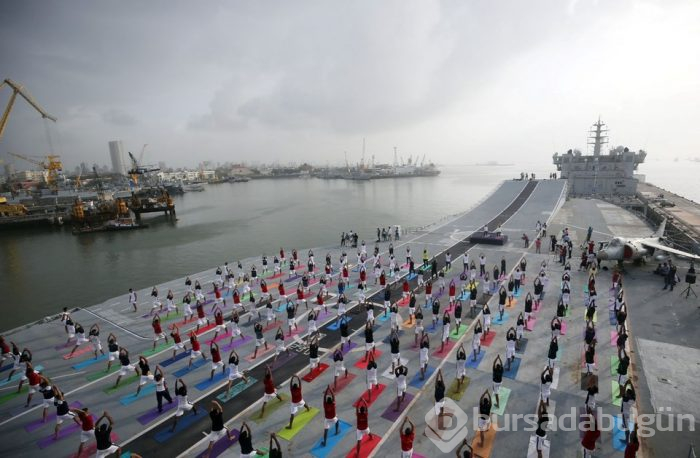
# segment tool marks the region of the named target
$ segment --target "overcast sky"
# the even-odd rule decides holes
[[[70,169],[81,161],[109,163],[107,141],[121,138],[126,149],[137,152],[147,143],[145,162],[166,161],[170,166],[196,165],[199,160],[341,163],[344,151],[358,161],[365,136],[368,156],[374,153],[378,161],[391,161],[395,145],[401,155],[418,154],[443,164],[491,160],[548,162],[554,152],[573,147],[585,148],[587,130],[600,114],[610,128],[611,143],[648,150],[650,160],[700,156],[700,1],[519,1],[266,1],[262,2],[120,1],[5,1],[0,19],[0,60],[5,77],[23,83],[38,102],[60,120],[50,128],[55,149]],[[18,101],[0,145],[1,153],[45,154],[49,148],[42,119],[23,101]],[[3,106],[9,95],[6,88],[0,91]]]

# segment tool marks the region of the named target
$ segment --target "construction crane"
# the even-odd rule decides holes
[[[17,95],[21,95],[32,107],[40,113],[43,119],[48,119],[54,122],[58,119],[49,114],[25,91],[23,86],[9,79],[5,79],[0,85],[0,90],[5,86],[10,87],[13,92],[10,98],[0,121],[0,139],[2,138],[9,119],[10,114],[13,108]]]
[[[50,189],[57,190],[57,180],[63,168],[60,160],[60,156],[56,155],[47,155],[44,162],[30,157],[14,153],[8,152],[9,155],[19,158],[41,167],[43,170],[47,171],[46,181]]]

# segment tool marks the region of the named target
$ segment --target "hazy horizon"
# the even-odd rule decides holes
[[[145,3],[129,1],[116,3],[23,1],[7,3],[0,19],[0,48],[6,77],[22,83],[44,109],[59,119],[50,129],[53,147],[69,171],[81,162],[109,164],[107,141],[122,139],[125,150],[137,153],[148,143],[144,163],[164,161],[171,167],[193,166],[200,161],[343,164],[345,150],[351,163],[359,162],[366,137],[366,160],[392,163],[394,145],[405,159],[411,154],[439,164],[488,162],[549,162],[552,154],[576,147],[586,152],[586,132],[599,115],[610,127],[610,143],[648,151],[648,161],[700,157],[700,140],[693,122],[700,118],[700,27],[700,3],[691,0],[666,2],[626,0],[612,4],[590,0],[516,2],[401,1],[336,3],[320,1],[198,4],[158,1]],[[50,151],[43,120],[24,100],[18,99],[0,146],[0,151],[42,156]],[[0,93],[2,108],[11,94],[5,87]]]

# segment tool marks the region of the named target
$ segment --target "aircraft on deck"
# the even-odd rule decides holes
[[[665,253],[672,254],[695,260],[700,260],[700,256],[670,247],[664,237],[666,220],[664,219],[657,230],[650,237],[642,238],[634,238],[616,237],[605,243],[603,243],[601,248],[597,253],[597,257],[600,262],[605,260],[622,262],[627,261],[637,261],[644,260],[649,256],[654,256],[655,251],[661,251]],[[668,259],[668,255],[662,254],[658,254],[654,257],[659,261],[663,261]]]

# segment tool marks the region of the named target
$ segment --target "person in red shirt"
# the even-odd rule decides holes
[[[284,265],[286,261],[285,254],[284,250],[281,247],[279,252],[280,256],[280,261],[281,265]]]
[[[28,407],[35,392],[39,391],[41,382],[44,378],[37,372],[33,368],[31,363],[27,360],[26,365],[25,376],[28,381],[29,390],[28,391],[28,395],[25,407]],[[20,392],[21,388],[17,390]]]
[[[261,302],[266,299],[269,296],[268,287],[266,282],[263,278],[260,283],[261,293]]]
[[[317,296],[316,300],[318,305],[322,307],[326,313],[328,311],[324,301],[324,297],[322,291],[319,291],[319,293]]]
[[[277,392],[272,376],[272,371],[271,367],[267,364],[263,381],[264,382],[264,386],[263,405],[262,405],[260,418],[263,418],[264,414],[265,407],[268,401],[277,398],[280,402],[284,400],[281,397]]]
[[[583,424],[588,423],[592,428],[585,430],[581,443],[583,450],[583,458],[592,458],[596,448],[596,444],[601,434],[597,424],[597,419],[590,408],[591,407],[587,407],[587,412],[589,419]]]
[[[636,430],[635,430],[630,433],[629,440],[625,449],[624,454],[624,458],[635,458],[638,450],[639,450],[639,443]]]
[[[456,292],[456,285],[454,279],[452,279],[449,284],[449,303],[450,305],[454,304],[455,300]]]
[[[344,265],[342,270],[342,274],[343,280],[347,283],[349,279],[349,271],[347,265]]]
[[[400,428],[401,451],[401,458],[412,458],[413,454],[413,444],[415,437],[415,426],[412,422],[408,416],[406,416]]]
[[[324,409],[324,434],[322,444],[324,448],[326,445],[328,430],[333,426],[335,426],[335,435],[339,435],[339,430],[340,424],[336,415],[336,406],[334,393],[330,386],[328,386],[324,394],[324,401],[323,405]]]
[[[356,408],[356,420],[357,424],[356,437],[357,442],[356,447],[356,454],[359,458],[360,454],[360,448],[362,439],[366,434],[372,441],[372,435],[370,429],[368,425],[368,407],[366,402],[364,398],[361,398]]]
[[[224,374],[226,368],[225,364],[222,360],[219,349],[218,344],[212,341],[210,345],[210,349],[212,360],[212,367],[211,371],[210,380],[212,380],[215,372],[217,368],[222,368],[222,374]]]
[[[202,356],[202,359],[206,360],[206,356],[201,352],[201,348],[200,343],[196,334],[193,330],[190,333],[190,342],[192,348],[190,354],[190,358],[188,368],[191,368],[193,360],[198,356]]]
[[[234,309],[238,309],[241,305],[241,301],[240,294],[237,288],[235,288],[232,293],[233,301],[233,305]]]
[[[288,424],[287,429],[292,429],[293,423],[294,418],[300,407],[304,407],[308,413],[310,410],[309,406],[305,403],[302,393],[301,380],[297,375],[293,375],[290,380],[291,403],[290,406],[291,412],[289,426]]]
[[[403,297],[404,299],[408,297],[410,292],[408,280],[404,279],[402,285]]]
[[[305,297],[304,293],[304,289],[301,282],[299,282],[296,292],[297,296],[297,300],[296,303],[298,307],[302,301],[308,311],[308,303]]]
[[[182,340],[180,335],[178,326],[175,324],[173,324],[170,334],[173,339],[174,343],[173,348],[172,346],[173,352],[173,359],[175,358],[178,350],[179,349],[186,351],[186,347]]]
[[[366,270],[364,266],[365,265],[361,266],[359,274],[359,286],[360,284],[364,290],[366,287]]]
[[[93,439],[94,435],[94,420],[87,407],[80,409],[70,409],[71,412],[78,417],[81,426],[80,445],[76,456],[81,456],[85,443]]]
[[[166,344],[168,343],[168,339],[166,335],[162,330],[158,313],[156,313],[152,321],[152,325],[154,332],[153,350],[154,348],[155,350],[157,342],[162,338],[165,339]]]
[[[278,290],[280,298],[280,300],[285,300],[285,302],[287,298],[283,282],[280,282],[278,286]]]
[[[196,331],[194,332],[198,332],[200,328],[200,326],[204,325],[205,319],[207,327],[209,324],[209,320],[206,316],[204,310],[202,301],[197,300],[199,301],[196,302],[196,307],[198,319],[197,324]]]

